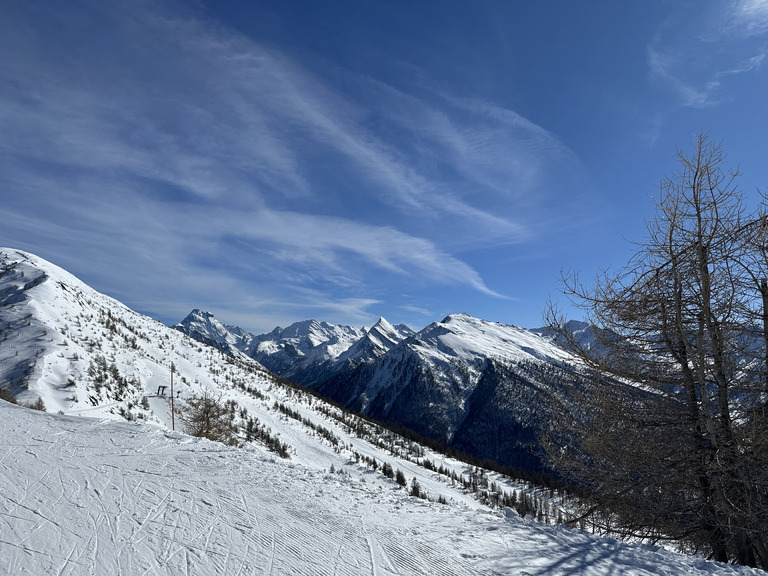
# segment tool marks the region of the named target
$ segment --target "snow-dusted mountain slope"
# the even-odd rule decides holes
[[[473,456],[492,459],[503,464],[535,469],[541,466],[534,449],[541,426],[548,418],[547,401],[550,396],[562,394],[565,387],[579,385],[580,375],[576,359],[548,338],[518,327],[485,321],[463,314],[456,314],[434,323],[393,347],[377,360],[340,374],[313,387],[320,393],[354,410],[450,444]]]
[[[372,471],[363,477],[312,468],[301,463],[272,458],[259,451],[230,448],[138,423],[126,423],[52,415],[0,403],[0,527],[0,570],[3,574],[110,575],[150,574],[199,576],[249,574],[319,575],[536,575],[715,576],[758,575],[758,571],[685,557],[655,547],[631,545],[521,519],[512,511],[485,511],[462,505],[443,505],[413,498],[393,484],[383,486]]]
[[[31,254],[9,249],[0,249],[0,387],[13,392],[19,401],[30,403],[42,400],[47,410],[75,414],[149,419],[163,423],[171,419],[167,395],[157,396],[160,385],[170,387],[171,365],[176,371],[175,391],[181,407],[188,398],[206,389],[219,389],[225,373],[229,384],[246,379],[269,383],[274,378],[254,360],[243,357],[235,364],[231,358],[147,317],[134,312],[115,300],[95,291],[64,270]]]

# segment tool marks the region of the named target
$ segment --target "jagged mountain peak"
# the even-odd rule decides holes
[[[383,317],[379,317],[379,318],[376,323],[372,326],[372,329],[375,328],[383,330],[391,330],[395,328]]]
[[[295,322],[284,328],[276,328],[275,331],[279,331],[280,334],[286,337],[294,337],[307,335],[314,331],[322,328],[322,324],[313,318],[306,320]]]
[[[195,308],[180,322],[172,327],[199,341],[215,347],[232,356],[239,356],[244,349],[252,342],[253,336],[238,328],[231,328],[222,323],[210,312]]]
[[[411,329],[404,325],[394,326],[381,316],[378,321],[357,341],[339,356],[337,361],[328,375],[353,369],[362,364],[374,362],[413,333]]]
[[[278,327],[268,334],[256,337],[261,341],[276,340],[289,341],[303,351],[308,348],[313,348],[328,342],[343,340],[347,338],[349,334],[362,334],[361,330],[353,327],[333,324],[312,319],[293,323],[285,328]]]
[[[203,326],[219,328],[223,326],[215,317],[211,312],[200,310],[202,309],[194,308],[178,325],[184,325],[188,326],[196,324],[205,325]]]
[[[174,327],[198,340],[214,346],[232,355],[242,353],[258,361],[276,374],[303,384],[326,377],[335,371],[337,360],[359,340],[366,337],[370,330],[309,319],[293,323],[284,328],[279,326],[268,333],[257,335],[250,334],[238,327],[225,325],[216,320],[212,314],[196,309]],[[386,334],[389,339],[401,339],[398,330],[407,333],[407,329],[393,328],[384,319],[376,329],[376,333]]]
[[[391,324],[381,316],[374,326],[367,332],[366,337],[374,344],[386,349],[390,348],[404,338],[403,332]]]

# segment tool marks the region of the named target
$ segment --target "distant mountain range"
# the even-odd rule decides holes
[[[184,320],[172,327],[200,341],[233,355],[244,354],[256,360],[273,373],[297,383],[308,386],[324,381],[337,373],[356,368],[359,364],[374,361],[414,332],[406,325],[392,326],[382,318],[370,329],[338,325],[310,320],[295,323],[285,328],[277,327],[269,333],[258,335],[250,334],[237,327],[224,325],[208,312],[195,309]]]
[[[543,329],[530,330],[483,320],[464,314],[453,314],[416,332],[403,325],[393,326],[382,318],[371,328],[355,328],[308,320],[261,335],[250,335],[236,327],[226,326],[206,312],[194,310],[174,328],[232,355],[245,354],[276,374],[305,386],[349,409],[447,444],[476,457],[535,471],[542,467],[537,449],[539,433],[551,417],[549,398],[562,394],[565,387],[578,386],[582,379],[579,363]],[[592,337],[584,325],[575,326],[586,340]]]
[[[263,382],[274,381],[273,374],[298,383],[351,410],[439,441],[476,457],[527,469],[542,469],[537,437],[553,417],[550,408],[552,398],[567,396],[569,387],[580,386],[583,372],[577,360],[544,331],[534,331],[474,318],[465,314],[453,314],[416,332],[404,325],[394,326],[382,319],[368,329],[308,320],[258,336],[222,323],[210,314],[196,309],[172,330],[87,286],[68,273],[32,255],[4,248],[0,256],[0,386],[22,402],[42,401],[48,411],[155,420],[167,425],[170,414],[164,400],[154,396],[160,387],[168,385],[171,366],[177,371],[176,391],[182,402],[204,390],[226,390],[235,397],[234,385],[255,378]],[[591,331],[583,329],[583,337],[589,341]],[[213,356],[211,346],[222,352]]]

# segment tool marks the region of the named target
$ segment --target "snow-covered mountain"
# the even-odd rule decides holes
[[[173,327],[201,342],[205,343],[233,356],[237,356],[244,350],[248,348],[254,339],[253,335],[237,327],[224,325],[215,318],[213,314],[194,308],[181,322]]]
[[[405,338],[414,333],[407,325],[392,326],[382,317],[371,329],[339,325],[310,320],[295,323],[285,328],[277,327],[270,333],[258,335],[249,334],[238,327],[227,326],[215,319],[211,313],[194,309],[184,320],[173,327],[198,340],[234,355],[236,350],[254,358],[273,373],[302,385],[311,385],[323,381],[340,372],[353,369],[361,363],[375,360]]]
[[[379,319],[370,329],[364,329],[364,334],[336,357],[331,357],[317,364],[310,356],[299,363],[297,369],[284,371],[285,377],[293,379],[297,382],[313,388],[337,374],[353,370],[362,365],[376,362],[385,354],[399,343],[414,333],[412,329],[405,325],[393,326],[383,318]]]
[[[305,384],[316,378],[320,378],[335,362],[337,358],[355,342],[366,334],[365,328],[342,326],[314,320],[308,320],[292,324],[286,328],[277,327],[270,333],[256,336],[253,343],[246,351],[248,355],[265,365],[271,371],[294,382]]]
[[[472,456],[530,470],[542,470],[542,464],[538,452],[538,439],[543,427],[550,419],[550,396],[561,396],[567,387],[580,385],[582,374],[577,359],[560,346],[556,338],[542,329],[533,331],[478,319],[465,314],[456,314],[431,324],[416,334],[406,326],[394,327],[382,318],[371,329],[357,329],[309,320],[253,338],[250,344],[242,349],[272,371],[288,379],[307,386],[324,396],[352,410],[448,444]],[[198,336],[199,332],[185,329],[187,333],[206,342],[225,342],[218,346],[224,350],[236,338],[221,336],[220,325],[206,316],[211,331]],[[587,325],[572,325],[586,346],[594,336]]]
[[[406,325],[393,326],[383,318],[379,318],[376,324],[367,331],[364,336],[338,357],[338,371],[343,371],[355,368],[362,363],[376,361],[402,341],[415,333]]]
[[[269,383],[274,377],[254,360],[242,356],[235,365],[230,356],[221,353],[128,308],[117,301],[95,291],[64,270],[31,254],[9,249],[0,249],[0,386],[15,395],[19,401],[29,403],[42,402],[48,411],[61,411],[68,414],[141,418],[164,423],[172,419],[166,400],[156,394],[162,385],[170,388],[171,366],[176,373],[175,392],[181,407],[191,397],[207,389],[219,389],[225,369],[229,381],[255,380]]]
[[[757,572],[680,556],[652,546],[632,546],[551,525],[556,515],[569,513],[559,496],[549,499],[548,492],[440,455],[281,382],[251,358],[230,356],[133,311],[44,260],[18,250],[0,249],[0,390],[23,403],[42,403],[48,413],[0,403],[0,522],[0,573],[5,574],[331,574],[617,574],[752,574]],[[240,446],[228,447],[183,434],[194,396],[207,392],[227,407]],[[466,344],[438,331],[433,335],[458,356],[473,356]],[[515,502],[543,521],[523,520],[503,504]],[[160,390],[174,374],[174,417],[169,391]]]
[[[535,453],[541,426],[549,420],[548,401],[552,395],[561,395],[567,386],[578,386],[581,378],[577,360],[549,339],[519,327],[480,320],[465,314],[455,314],[432,324],[393,347],[377,360],[340,374],[314,387],[318,392],[351,409],[383,421],[413,430],[422,435],[442,441],[473,456],[528,469],[539,469],[542,465]]]

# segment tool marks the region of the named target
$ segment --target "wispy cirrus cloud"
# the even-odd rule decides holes
[[[667,84],[677,96],[680,105],[693,108],[710,108],[720,104],[729,97],[727,81],[729,77],[758,71],[762,66],[768,53],[765,37],[768,32],[768,3],[764,0],[739,0],[725,4],[715,3],[705,5],[693,12],[688,10],[677,12],[667,20],[647,47],[647,61],[651,79]]]
[[[372,188],[364,193],[391,208],[429,213],[450,211],[472,220],[472,215],[484,217],[478,205],[457,202],[468,185],[479,186],[491,193],[524,195],[535,171],[541,173],[543,159],[530,151],[531,134],[555,141],[531,124],[512,133],[509,123],[498,125],[478,121],[479,115],[461,118],[443,106],[390,89],[377,104],[364,110],[357,102],[326,85],[307,70],[279,54],[238,35],[210,29],[194,18],[146,18],[145,27],[121,32],[142,49],[124,54],[111,67],[88,69],[86,63],[41,62],[16,59],[6,74],[17,79],[19,98],[6,102],[4,124],[23,137],[25,154],[79,168],[111,170],[171,185],[202,199],[233,199],[276,194],[293,198],[320,194],[311,162],[346,162],[346,170]],[[439,170],[449,168],[463,175],[464,186],[454,184],[453,201],[446,208],[441,198],[446,189]],[[401,134],[401,140],[387,140],[367,127],[369,121],[386,122]],[[435,160],[434,149],[447,150],[451,158],[436,169],[424,165]],[[145,69],[143,59],[152,54],[165,55],[165,62]],[[21,72],[26,69],[44,70],[32,79]],[[523,228],[523,222],[515,222],[506,231]],[[401,151],[410,147],[416,152],[416,158]],[[34,102],[25,97],[32,92],[39,95]],[[396,108],[408,110],[407,114],[392,113]],[[419,120],[423,118],[440,118],[440,122]],[[362,78],[361,84],[379,84]]]
[[[358,319],[385,297],[377,291],[383,276],[421,285],[458,285],[494,298],[501,296],[455,251],[500,244],[525,242],[540,232],[532,224],[547,216],[546,198],[539,195],[554,165],[577,162],[556,137],[511,111],[479,100],[454,98],[445,90],[415,85],[411,92],[319,62],[346,86],[343,90],[300,59],[207,20],[206,16],[177,2],[122,4],[75,0],[68,10],[19,7],[0,27],[0,55],[0,81],[10,89],[0,92],[0,146],[4,228],[1,243],[33,248],[82,270],[86,277],[145,304],[145,311],[192,305],[205,294],[217,293],[222,306],[230,299],[288,307],[286,292],[300,302]]]
[[[768,32],[768,1],[764,0],[736,0],[730,7],[730,12],[733,28],[742,33],[746,33],[752,35],[761,35]]]
[[[657,46],[649,46],[647,50],[648,65],[650,69],[651,77],[667,84],[676,93],[681,106],[696,108],[708,108],[718,105],[720,96],[719,91],[721,85],[717,73],[706,79],[700,80],[693,79],[686,74],[684,60],[686,56],[678,52],[667,51]]]
[[[242,217],[242,224],[235,227],[242,237],[276,245],[282,249],[275,257],[281,260],[300,264],[305,269],[309,267],[338,272],[349,266],[350,256],[354,256],[385,271],[415,277],[426,277],[442,283],[464,284],[491,296],[501,296],[487,287],[477,272],[464,262],[440,250],[429,240],[409,235],[388,226],[376,226],[333,217],[267,210],[262,210]],[[228,227],[233,222],[229,215],[226,219]]]

